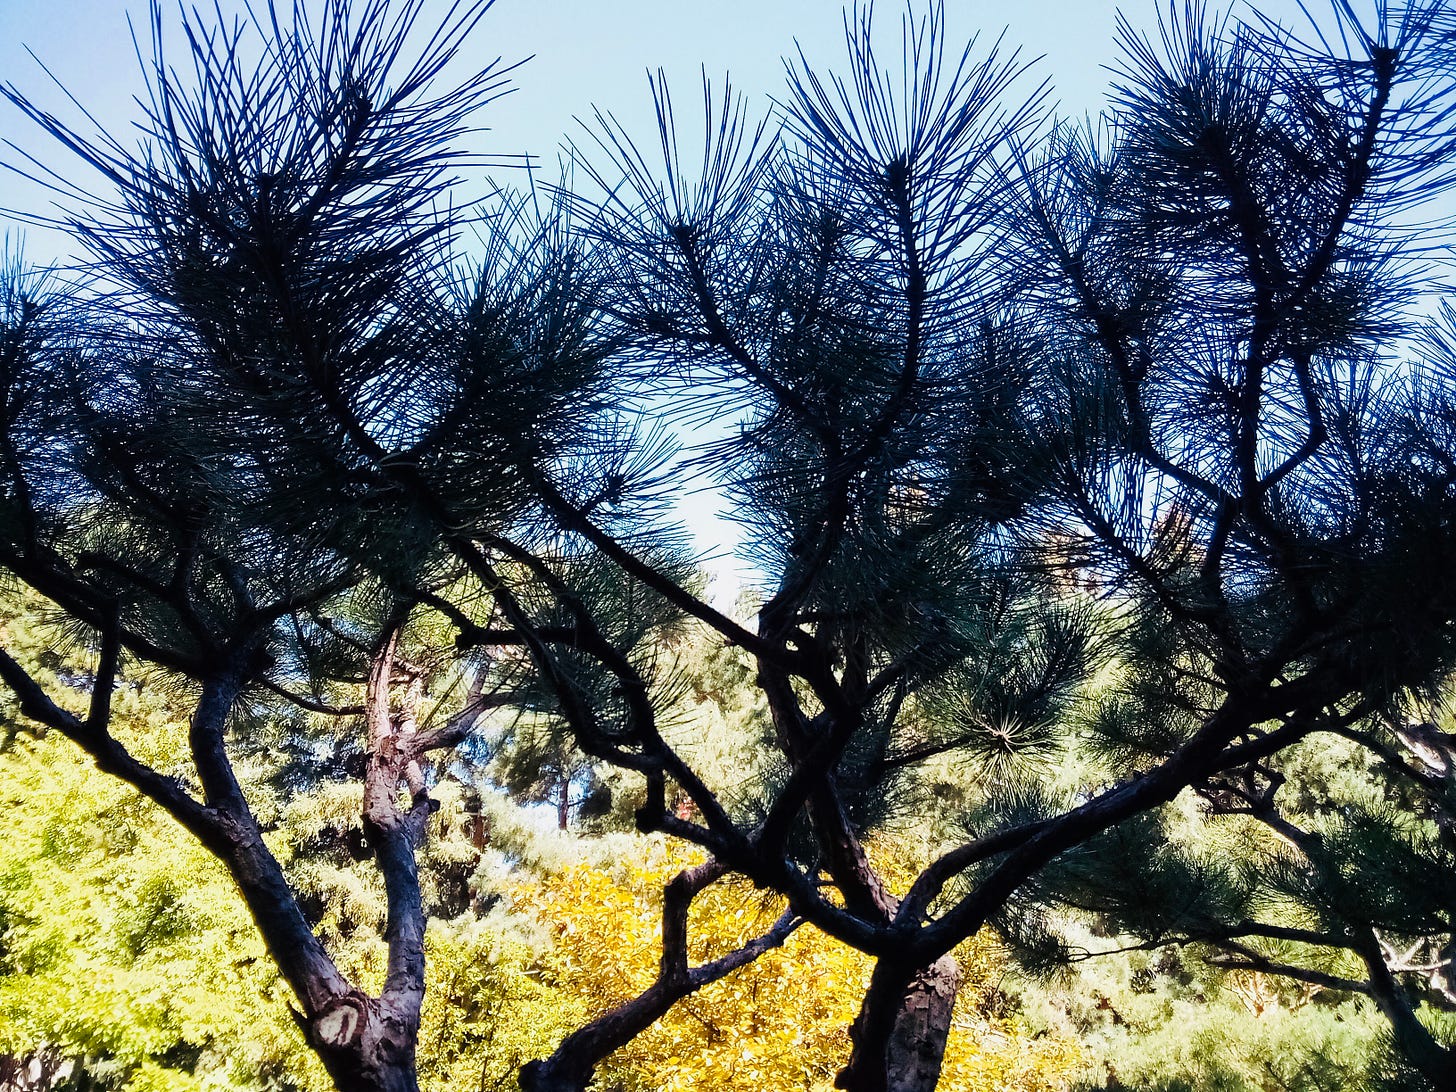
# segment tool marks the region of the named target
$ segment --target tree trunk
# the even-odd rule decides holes
[[[418,1023],[416,1016],[357,991],[351,991],[326,1008],[312,1020],[300,1020],[310,1043],[319,1055],[336,1086],[343,1092],[418,1092],[415,1051]]]
[[[912,981],[896,1018],[887,1053],[887,1083],[889,1092],[932,1092],[938,1081],[960,981],[960,971],[955,959],[948,954],[917,975]]]
[[[933,1092],[937,1084],[960,980],[959,966],[949,953],[929,966],[918,970],[880,960],[851,1033],[853,1051],[849,1062],[836,1078],[836,1087],[851,1092]]]

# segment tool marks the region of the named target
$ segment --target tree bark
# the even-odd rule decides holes
[[[1360,928],[1352,936],[1354,951],[1366,965],[1371,997],[1392,1028],[1395,1045],[1400,1054],[1417,1069],[1433,1089],[1443,1090],[1456,1087],[1456,1052],[1442,1045],[1420,1021],[1405,991],[1387,964],[1378,939],[1372,929]]]
[[[949,953],[928,966],[917,970],[886,960],[879,961],[851,1033],[853,1048],[850,1061],[836,1078],[835,1086],[848,1092],[933,1092],[938,1082],[960,980],[959,966]]]
[[[310,1019],[299,1018],[310,1044],[314,1048],[340,1092],[418,1092],[415,1055],[419,1015],[352,989]]]

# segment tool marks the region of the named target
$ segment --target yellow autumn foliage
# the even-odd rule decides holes
[[[600,1087],[613,1092],[763,1092],[767,1090],[828,1090],[850,1051],[848,1032],[873,968],[870,959],[805,924],[780,948],[679,1002],[662,1020],[609,1058],[599,1070]],[[694,858],[661,842],[651,841],[640,859],[605,869],[583,864],[563,870],[541,884],[518,889],[517,905],[537,916],[551,937],[550,949],[542,955],[543,970],[567,994],[585,1001],[595,1016],[639,994],[653,981],[659,964],[662,886]],[[1034,1038],[1011,1021],[983,1016],[978,1006],[997,980],[1003,958],[994,940],[984,934],[957,949],[964,977],[939,1087],[957,1092],[1054,1092],[1064,1088],[1081,1059],[1076,1044],[1056,1038]],[[690,957],[694,964],[717,957],[767,930],[783,909],[783,900],[760,893],[744,880],[728,878],[707,889],[695,900],[690,920]]]

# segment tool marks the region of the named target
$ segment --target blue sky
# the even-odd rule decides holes
[[[492,106],[483,120],[491,129],[482,146],[493,153],[533,153],[552,163],[562,137],[581,133],[572,117],[588,115],[593,104],[612,110],[635,132],[651,133],[645,71],[662,65],[674,87],[694,91],[701,66],[714,78],[728,70],[737,88],[760,99],[783,86],[782,56],[798,41],[815,65],[837,65],[842,53],[842,0],[499,0],[473,38],[465,63],[482,64],[497,56],[509,61],[532,57],[515,75],[516,91]],[[72,120],[78,115],[26,51],[27,46],[113,133],[124,134],[141,81],[127,26],[127,10],[145,16],[145,0],[0,0],[0,78],[17,85],[37,102]],[[1052,80],[1065,112],[1077,115],[1099,109],[1108,74],[1101,67],[1114,59],[1113,30],[1117,5],[1089,0],[1019,0],[1014,4],[948,0],[950,40],[960,42],[979,29],[987,42],[1006,29],[1008,44],[1021,46],[1027,58],[1045,55],[1036,72]],[[0,208],[42,209],[46,197],[7,172],[0,172]],[[0,133],[30,151],[46,148],[8,103],[0,106]],[[34,260],[50,260],[63,244],[30,231],[26,249]],[[1133,0],[1123,6],[1136,23],[1152,23],[1158,0]],[[1303,19],[1294,0],[1268,0],[1260,9],[1287,20]],[[895,0],[880,0],[878,17],[893,22],[903,9]],[[444,0],[429,0],[425,17],[448,6]],[[222,0],[223,11],[237,11],[241,0]]]
[[[478,67],[499,56],[508,62],[534,55],[515,75],[516,91],[491,106],[482,121],[492,130],[481,139],[482,149],[499,154],[531,153],[553,164],[562,137],[583,135],[573,116],[589,116],[593,104],[616,113],[630,131],[649,138],[653,131],[645,71],[663,66],[683,105],[693,102],[701,67],[716,79],[727,70],[738,88],[763,104],[784,85],[781,58],[798,43],[815,67],[842,67],[842,0],[497,0],[460,61]],[[145,0],[0,0],[0,78],[18,86],[36,103],[75,123],[79,115],[25,50],[27,46],[114,135],[124,135],[141,82],[126,20],[127,9],[145,16]],[[1026,59],[1042,56],[1033,81],[1050,78],[1063,113],[1077,116],[1099,110],[1116,53],[1113,34],[1117,5],[1089,0],[1020,0],[1014,4],[947,0],[949,36],[957,44],[979,30],[987,44],[1005,29],[1007,46],[1020,46]],[[732,540],[734,531],[712,516],[717,500],[700,494],[682,507],[704,552]],[[58,166],[66,157],[47,145],[8,104],[0,104],[0,134]],[[8,172],[0,171],[0,207],[45,212],[46,194]],[[26,233],[25,256],[35,263],[62,260],[67,252],[65,240],[31,228]],[[1295,0],[1266,0],[1260,9],[1288,23],[1304,21]],[[1123,6],[1136,24],[1152,25],[1157,0],[1132,0]],[[904,9],[896,0],[879,0],[878,16],[893,24]],[[449,6],[444,0],[430,0],[424,18]],[[240,0],[220,0],[223,11],[237,11]],[[501,182],[520,182],[501,169]],[[0,160],[16,157],[0,148]]]

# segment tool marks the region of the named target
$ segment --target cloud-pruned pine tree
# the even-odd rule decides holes
[[[1000,43],[949,49],[941,9],[907,17],[890,61],[868,10],[847,15],[848,70],[840,77],[795,59],[785,96],[765,121],[705,85],[702,147],[685,154],[666,85],[653,83],[661,130],[648,151],[605,114],[562,189],[473,205],[448,201],[471,118],[503,88],[499,66],[441,90],[445,69],[488,4],[463,3],[411,54],[420,2],[261,6],[231,28],[185,15],[187,76],[164,55],[158,6],[140,146],[77,133],[7,86],[4,95],[104,180],[103,194],[62,190],[89,264],[48,296],[10,277],[0,349],[0,566],[55,604],[98,653],[88,713],[72,714],[7,655],[0,670],[22,707],[158,802],[227,865],[299,1003],[299,1021],[341,1088],[411,1089],[425,974],[417,854],[431,810],[432,756],[462,742],[490,707],[554,718],[583,754],[641,777],[637,825],[697,844],[711,855],[666,885],[659,979],[522,1072],[528,1090],[584,1089],[597,1062],[690,993],[809,924],[876,959],[839,1086],[869,1092],[934,1088],[958,984],[953,948],[986,926],[1034,941],[1062,861],[1192,789],[1260,782],[1265,763],[1296,742],[1362,724],[1445,675],[1456,655],[1450,373],[1401,334],[1421,278],[1414,203],[1449,188],[1451,15],[1440,2],[1381,7],[1365,24],[1343,3],[1306,40],[1273,24],[1178,6],[1151,42],[1126,29],[1117,96],[1096,133],[1053,123]],[[389,974],[376,997],[341,975],[263,839],[231,766],[251,713],[271,705],[359,719],[364,829],[388,891]],[[773,729],[760,780],[717,794],[665,719],[675,680],[659,641],[691,618],[750,656]],[[722,485],[763,574],[764,604],[749,624],[706,599],[670,512],[697,474]],[[117,675],[154,670],[193,690],[192,775],[182,782],[138,762],[107,729]],[[691,901],[730,872],[788,897],[789,911],[763,935],[701,966],[687,959]],[[918,876],[892,888],[867,845],[872,831],[937,807],[948,784],[957,804]],[[1073,785],[1055,771],[1074,731],[1101,741],[1106,768]],[[728,437],[680,457],[664,439],[684,418],[732,420]],[[1109,663],[1119,678],[1087,698],[1089,677]],[[455,243],[467,225],[483,242],[464,258]]]

